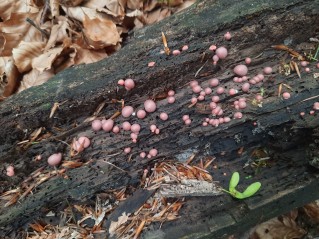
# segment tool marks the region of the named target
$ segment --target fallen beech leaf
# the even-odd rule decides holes
[[[123,212],[121,216],[118,219],[118,221],[112,221],[110,225],[109,232],[111,236],[115,233],[117,228],[123,224],[126,223],[129,217],[128,216],[126,213],[127,212]]]
[[[50,8],[52,17],[56,17],[60,15],[59,12],[59,10],[60,0],[50,0]]]
[[[1,56],[10,56],[12,49],[19,45],[20,41],[31,42],[41,42],[43,41],[41,33],[27,22],[25,20],[29,18],[34,21],[39,15],[39,13],[12,13],[10,19],[4,22],[0,22],[0,28],[2,32],[2,36],[5,40],[4,48],[2,52],[1,51]]]
[[[26,13],[34,13],[39,12],[39,8],[32,2],[34,1],[21,1],[11,0],[8,0],[4,1],[0,1],[0,19],[1,17],[2,21],[6,21],[10,18],[12,13],[19,13],[17,12]]]
[[[41,55],[42,54],[42,50],[45,45],[45,43],[41,42],[26,42],[22,41],[16,49],[15,47],[12,51],[13,58],[16,66],[21,73],[31,70],[32,64],[33,59]]]
[[[49,50],[41,55],[33,59],[32,63],[32,67],[42,72],[45,70],[51,69],[52,64],[54,61],[60,54],[63,50],[63,46],[59,46]]]
[[[107,46],[116,45],[120,40],[120,36],[116,28],[116,26],[111,20],[100,18],[91,19],[85,16],[85,18],[83,22],[84,28],[83,32],[84,32],[86,39],[88,42],[89,46],[95,49],[101,49]]]
[[[138,9],[142,9],[143,5],[143,1],[137,0],[127,0],[127,6],[128,8],[133,10]]]
[[[24,75],[19,88],[18,87],[18,92],[20,92],[33,86],[36,86],[44,83],[53,76],[54,76],[54,73],[52,69],[41,72],[36,69],[33,69],[28,73]]]
[[[57,43],[61,43],[65,41],[65,39],[66,39],[70,38],[69,33],[70,28],[71,30],[70,21],[70,20],[63,16],[59,16],[58,18],[57,16],[57,24],[53,25],[51,30],[50,37],[46,45],[44,50],[48,50],[53,47],[56,46]]]
[[[0,57],[0,100],[2,100],[7,97],[13,94],[17,88],[19,84],[20,73],[15,65],[12,57]]]
[[[313,222],[318,223],[319,223],[319,207],[318,203],[314,202],[312,203],[310,203],[304,206],[303,205],[303,209],[306,214]]]
[[[160,9],[160,8],[156,10],[144,15],[144,20],[147,25],[149,25],[159,21],[171,15],[171,11],[168,9]]]
[[[122,20],[124,19],[125,14],[126,0],[111,0],[107,1],[93,0],[89,0],[83,5],[86,7],[94,9],[98,11],[99,12],[103,12],[115,17],[116,17]]]
[[[250,238],[271,239],[283,239],[281,238],[290,239],[295,239],[302,238],[306,233],[306,231],[299,227],[297,225],[295,221],[289,217],[285,216],[279,216],[281,217],[274,218],[270,220],[260,224],[257,226],[254,232],[250,237]]]
[[[76,45],[71,46],[75,49],[76,49],[76,53],[74,61],[76,65],[81,64],[87,64],[91,63],[96,62],[105,58],[108,56],[104,51],[98,51],[86,49],[84,49]]]

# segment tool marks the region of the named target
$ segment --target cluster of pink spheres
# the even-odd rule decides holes
[[[233,72],[237,75],[233,78],[233,82],[241,84],[238,89],[232,88],[227,91],[220,83],[219,79],[215,77],[209,80],[209,86],[203,88],[195,79],[189,83],[194,95],[191,99],[192,106],[193,105],[210,97],[211,101],[209,104],[211,111],[212,118],[204,118],[202,125],[205,126],[211,125],[216,127],[221,124],[231,122],[230,116],[223,116],[224,110],[219,102],[222,95],[236,96],[241,91],[245,93],[249,92],[251,86],[264,81],[266,75],[270,75],[273,71],[272,67],[265,67],[261,73],[251,77],[247,76],[248,72],[248,66],[253,61],[248,57],[244,60],[244,64],[240,64],[234,67]],[[99,119],[92,121],[92,131],[102,131],[118,134],[121,130],[126,131],[131,131],[130,137],[133,143],[137,142],[138,136],[141,129],[140,125],[136,123],[131,125],[130,121],[124,121],[121,125],[115,124],[114,119],[106,119],[100,120]],[[157,107],[155,102],[149,99],[144,102],[144,109],[135,110],[132,106],[123,106],[122,113],[123,118],[128,118],[135,114],[138,119],[144,119],[147,115],[156,111]],[[221,60],[225,59],[228,54],[227,48],[222,46],[210,45],[209,50],[214,53],[213,58],[213,64],[217,64]],[[247,102],[245,97],[241,97],[233,102],[233,108],[236,110],[233,115],[233,119],[239,119],[243,117],[241,110],[247,108]],[[90,139],[84,136],[72,143],[72,149],[78,152],[81,152],[90,145]],[[62,153],[55,153],[48,158],[48,164],[55,167],[61,163],[62,157]],[[124,86],[127,91],[131,90],[135,87],[135,83],[133,79],[120,79],[117,85]],[[155,157],[158,153],[157,149],[153,148],[148,153],[144,152],[140,152],[140,158],[150,158]],[[175,103],[175,92],[170,90],[166,99],[169,104]],[[149,126],[152,134],[160,134],[160,129],[154,124]],[[300,64],[305,72],[311,72],[307,61],[302,61]],[[190,125],[192,122],[189,115],[183,115],[182,119],[185,125]],[[14,176],[14,167],[10,165],[6,170],[7,176]],[[314,102],[313,109],[309,113],[312,114],[319,110],[319,102]],[[166,121],[169,117],[167,113],[161,112],[159,117],[162,121]],[[286,100],[292,96],[289,92],[282,92],[282,98]],[[255,99],[259,104],[263,99],[262,95],[256,94]],[[228,32],[224,34],[224,39],[228,41],[232,38],[231,34]],[[126,155],[132,151],[131,147],[127,147],[123,150]],[[173,50],[172,55],[177,56],[181,54],[180,50]],[[180,49],[187,52],[189,46],[185,45]],[[149,62],[148,67],[155,67],[155,62]],[[319,69],[319,63],[315,66]],[[302,111],[301,116],[306,115]]]

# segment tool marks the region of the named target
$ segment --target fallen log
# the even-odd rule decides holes
[[[291,58],[289,50],[277,51],[271,45],[287,45],[304,56],[302,52],[313,53],[319,43],[309,42],[309,38],[318,38],[319,24],[319,1],[281,0],[264,2],[248,1],[217,1],[209,0],[196,3],[190,8],[155,25],[146,27],[131,34],[125,47],[111,57],[95,64],[75,66],[59,74],[45,84],[27,90],[8,99],[0,105],[0,135],[0,160],[3,165],[13,164],[17,175],[11,178],[1,174],[1,192],[18,187],[37,168],[48,167],[46,160],[52,153],[63,152],[65,160],[81,160],[88,163],[76,169],[67,170],[64,176],[54,176],[34,189],[33,194],[27,195],[14,205],[0,208],[0,236],[15,235],[20,227],[43,215],[49,209],[55,208],[67,200],[73,202],[85,201],[96,193],[105,190],[138,185],[144,169],[164,160],[184,160],[195,154],[194,163],[206,157],[216,157],[213,167],[207,169],[220,186],[227,188],[231,173],[237,171],[244,176],[253,175],[253,181],[260,181],[263,187],[254,197],[243,200],[235,200],[228,195],[197,197],[188,197],[181,211],[181,218],[172,222],[164,223],[161,229],[155,226],[145,233],[145,237],[166,238],[192,238],[221,237],[245,231],[256,224],[319,198],[318,183],[318,170],[308,163],[316,157],[316,148],[309,153],[309,145],[316,144],[319,121],[317,112],[310,113],[319,93],[318,81],[314,75],[316,63],[310,63],[311,72],[307,73],[301,68],[301,80],[295,72],[278,73],[279,68],[289,64]],[[240,97],[247,97],[248,106],[242,110],[243,117],[215,127],[202,127],[204,117],[211,117],[211,110],[207,110],[210,99],[191,106],[192,92],[188,83],[195,79],[204,87],[208,86],[209,80],[216,76],[227,90],[238,87],[239,92],[233,96],[222,94],[220,103],[223,107],[225,116],[234,117],[234,101]],[[140,123],[142,128],[137,145],[133,143],[128,134],[115,135],[110,133],[91,131],[89,119],[96,117],[109,118],[121,110],[122,103],[139,109],[147,98],[156,99],[158,110],[142,121],[131,116],[130,121]],[[252,86],[249,93],[242,92],[238,84],[233,83],[233,68],[247,57],[252,57],[252,62],[249,66],[249,77],[261,72],[264,67],[272,66],[274,70],[262,83]],[[93,144],[82,153],[71,159],[69,152],[72,140],[81,135],[87,135]],[[212,64],[212,53],[208,49],[211,44],[228,47],[229,54],[225,60],[220,60],[216,65]],[[165,33],[171,50],[187,45],[189,49],[178,56],[159,54],[163,47],[161,32]],[[133,78],[137,87],[128,92],[117,85],[118,79]],[[252,157],[259,151],[265,151],[268,159],[266,164],[253,167]],[[138,153],[156,148],[160,154],[151,159],[141,159]],[[169,105],[164,97],[168,89],[175,90],[176,103]],[[149,134],[149,124],[157,124],[161,131],[159,135]],[[165,110],[169,116],[169,121],[162,122],[157,114]],[[187,127],[181,120],[185,114],[190,115],[192,123]],[[41,134],[33,142],[31,133],[41,128]],[[223,34],[230,31],[233,36],[231,41],[224,41]],[[263,103],[254,101],[256,93],[263,94]],[[283,91],[290,92],[291,97],[285,101],[281,95]],[[132,147],[132,153],[127,155],[122,152],[125,147]],[[59,105],[52,117],[49,117],[54,103]],[[126,120],[121,116],[115,119],[118,124]],[[155,67],[147,67],[150,61],[155,61]],[[252,180],[246,179],[242,186],[250,184]],[[34,159],[41,154],[41,160]],[[306,112],[302,117],[299,112]],[[298,63],[299,59],[291,59]]]

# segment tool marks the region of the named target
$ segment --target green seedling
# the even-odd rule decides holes
[[[238,199],[244,199],[253,196],[260,188],[262,183],[258,182],[253,183],[247,187],[245,191],[241,193],[242,192],[237,191],[236,188],[239,182],[240,178],[239,174],[238,172],[234,172],[232,175],[229,185],[229,191],[222,189],[223,191],[228,193],[234,197]]]

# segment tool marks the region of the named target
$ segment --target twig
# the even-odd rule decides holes
[[[41,33],[45,38],[49,39],[49,34],[44,30],[37,26],[30,18],[26,18],[26,21],[34,27],[41,32]]]

